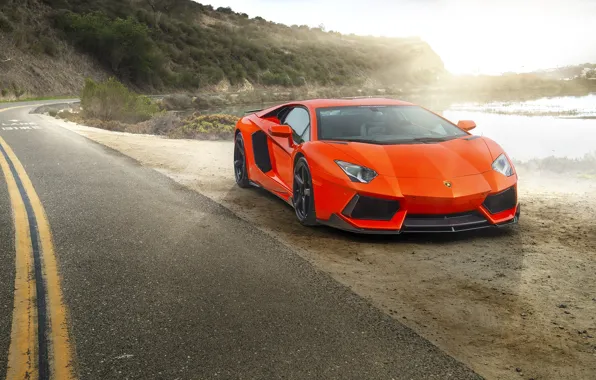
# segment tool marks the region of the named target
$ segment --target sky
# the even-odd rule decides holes
[[[289,25],[295,24],[315,27],[323,24],[327,30],[364,35],[397,37],[418,36],[427,42],[440,55],[449,71],[456,74],[497,74],[510,71],[523,72],[589,62],[596,63],[596,0],[318,0],[198,0],[204,4],[210,4],[215,7],[230,7],[237,12],[247,13],[251,17],[260,16],[268,20]]]

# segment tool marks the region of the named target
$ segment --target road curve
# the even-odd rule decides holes
[[[180,185],[124,156],[64,129],[43,123],[41,117],[27,113],[34,107],[30,104],[0,105],[0,136],[22,165],[45,210],[51,230],[73,354],[69,365],[76,377],[83,379],[478,379],[476,374],[323,273],[316,270],[293,251],[209,199]],[[5,175],[0,171],[0,376],[6,375],[14,302],[15,266],[15,224]],[[48,298],[50,310],[56,301]],[[55,284],[46,279],[46,288]]]

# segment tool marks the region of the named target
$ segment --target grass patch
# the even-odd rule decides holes
[[[594,174],[580,173],[582,174],[578,174],[578,178],[590,180],[596,180],[596,174]]]

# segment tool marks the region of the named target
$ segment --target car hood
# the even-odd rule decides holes
[[[326,143],[333,146],[352,158],[353,163],[365,166],[375,170],[381,175],[402,178],[428,178],[447,179],[479,174],[491,170],[493,160],[490,152],[483,138],[478,136],[473,136],[436,143],[405,144],[389,145],[371,144],[355,142],[342,143],[327,141]]]

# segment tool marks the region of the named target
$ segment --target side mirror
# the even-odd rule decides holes
[[[476,127],[476,123],[474,121],[470,120],[460,120],[457,125],[459,128],[465,131],[469,131],[475,128]]]
[[[272,136],[276,137],[287,138],[291,138],[292,136],[292,130],[290,126],[286,125],[274,125],[269,128],[269,132],[270,132]]]
[[[287,138],[289,147],[293,147],[294,146],[293,135],[293,131],[290,126],[286,125],[274,125],[269,128],[269,130],[270,134],[275,137],[286,138]]]

